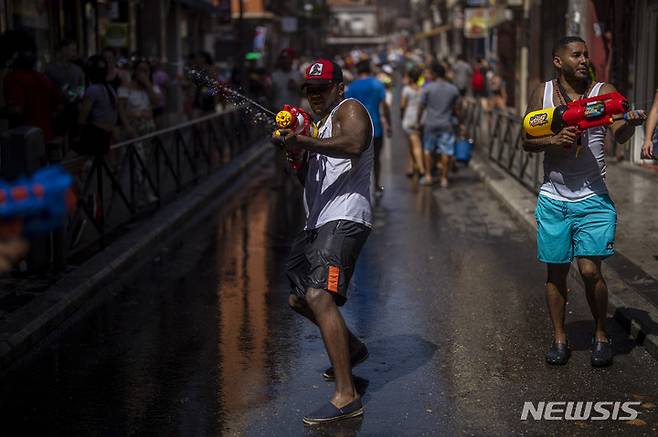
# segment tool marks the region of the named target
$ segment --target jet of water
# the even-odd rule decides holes
[[[212,95],[221,94],[232,96],[233,103],[247,103],[258,109],[259,114],[255,114],[255,119],[258,121],[266,121],[273,125],[276,114],[272,111],[266,108],[257,102],[232,89],[209,76],[205,72],[191,68],[187,70],[187,76],[197,85],[205,86]]]

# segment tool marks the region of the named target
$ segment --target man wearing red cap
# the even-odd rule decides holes
[[[290,131],[280,130],[286,148],[304,150],[306,155],[299,176],[304,185],[304,201],[307,219],[305,227],[293,244],[287,264],[287,274],[292,287],[289,303],[294,310],[319,326],[332,366],[323,373],[324,379],[336,381],[335,393],[328,404],[303,417],[306,424],[324,423],[363,415],[363,407],[352,378],[351,369],[368,358],[367,348],[347,328],[338,307],[346,303],[348,286],[360,251],[370,232],[372,217],[370,201],[370,182],[373,164],[373,128],[371,119],[365,107],[355,99],[343,99],[344,89],[342,69],[333,61],[321,59],[314,62],[306,69],[303,85],[312,111],[320,117],[318,138],[294,134]]]

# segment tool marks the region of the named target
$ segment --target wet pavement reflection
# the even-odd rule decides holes
[[[2,435],[118,436],[145,435],[205,436],[224,435],[284,436],[425,435],[656,435],[657,364],[612,321],[608,320],[617,355],[612,368],[593,370],[589,365],[589,346],[592,324],[581,287],[573,284],[568,312],[568,330],[574,353],[567,367],[551,368],[542,361],[551,333],[543,295],[544,269],[536,262],[534,241],[468,168],[458,171],[449,190],[419,186],[403,177],[405,146],[398,132],[386,147],[384,161],[385,194],[375,209],[375,228],[360,257],[343,313],[350,328],[369,345],[370,359],[353,371],[365,404],[365,416],[334,425],[304,427],[300,418],[326,401],[334,388],[320,376],[328,361],[318,330],[288,309],[284,264],[292,234],[301,227],[299,187],[269,169],[256,177],[250,176],[196,219],[105,292],[88,311],[80,314],[0,382]],[[632,423],[580,421],[574,422],[520,421],[523,401],[642,401],[640,417]]]

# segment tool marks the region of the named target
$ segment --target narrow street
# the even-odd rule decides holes
[[[535,259],[535,242],[469,169],[461,168],[449,189],[419,188],[403,176],[404,144],[398,128],[383,157],[385,194],[377,206],[375,228],[361,255],[344,312],[348,323],[370,348],[370,359],[353,372],[365,402],[365,417],[329,427],[304,428],[301,417],[331,396],[332,386],[320,377],[328,362],[318,330],[288,309],[284,264],[291,233],[300,226],[297,182],[267,170],[243,183],[188,225],[104,294],[91,309],[76,317],[2,381],[1,414],[7,435],[198,435],[485,435],[536,434],[585,435],[654,435],[658,424],[656,362],[641,348],[635,345],[612,319],[608,322],[617,353],[612,368],[592,369],[588,361],[592,325],[581,285],[571,284],[572,300],[568,308],[568,331],[574,354],[566,367],[551,368],[542,359],[550,340],[550,327],[543,296],[544,269]],[[639,418],[632,422],[541,422],[519,420],[524,401],[570,401],[644,401]]]

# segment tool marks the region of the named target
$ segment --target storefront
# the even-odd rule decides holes
[[[52,60],[57,42],[65,39],[76,40],[80,56],[85,57],[97,53],[104,47],[109,46],[125,52],[136,50],[136,1],[130,0],[0,0],[0,31],[13,30],[24,30],[34,38],[37,46],[40,66]]]

